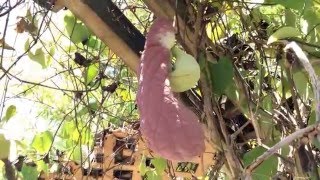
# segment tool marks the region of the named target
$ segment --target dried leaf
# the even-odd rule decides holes
[[[20,20],[17,22],[15,30],[18,32],[16,33],[20,33],[27,32],[32,33],[36,32],[37,28],[35,25],[29,22],[24,17],[20,17]]]
[[[12,50],[16,50],[14,48],[5,43],[5,42],[1,37],[0,42],[0,47],[2,47],[3,49]]]

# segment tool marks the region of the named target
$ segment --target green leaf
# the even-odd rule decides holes
[[[291,1],[293,0],[271,0],[271,2],[283,5],[284,7],[293,9],[298,10],[302,10],[303,6],[304,8],[305,0]]]
[[[148,180],[162,180],[162,176],[158,174],[157,173],[155,170],[149,170],[151,171],[147,171],[146,174]]]
[[[308,78],[306,74],[302,71],[297,71],[299,72],[293,73],[293,78],[296,89],[301,97],[302,97],[303,101],[306,101],[309,97],[309,90],[311,90],[310,86],[309,88]]]
[[[215,25],[217,26],[212,27],[211,25],[207,25],[206,30],[207,33],[210,39],[214,41],[214,40],[223,38],[224,37],[226,32],[225,27],[224,25],[223,27],[223,25],[219,23],[220,24]]]
[[[27,166],[29,165],[24,164],[21,170],[21,171],[23,178],[23,179],[34,180],[38,179],[39,172],[37,171],[37,167]]]
[[[272,100],[272,96],[268,94],[268,96],[267,94],[264,98],[263,96],[262,104],[261,104],[263,108],[264,109],[268,111],[272,111],[273,107],[271,106],[273,105],[272,102],[273,104]]]
[[[70,139],[56,137],[54,142],[54,146],[55,148],[61,150],[61,151],[65,151],[70,147],[67,147],[67,141]]]
[[[25,51],[29,51],[27,53],[29,58],[34,61],[38,63],[42,66],[43,69],[47,67],[48,67],[50,59],[45,57],[45,53],[43,51],[41,47],[37,49],[36,49],[35,53],[32,52],[30,48],[30,45],[29,38],[25,43],[24,47]],[[50,50],[50,55],[52,51],[53,52],[55,52],[51,48]]]
[[[272,44],[270,43],[276,42],[281,39],[296,37],[299,37],[301,34],[296,28],[288,26],[285,26],[280,28],[269,37],[267,44]]]
[[[187,90],[195,86],[199,80],[201,71],[200,72],[200,67],[198,63],[195,58],[181,49],[174,46],[171,50],[172,54],[176,59],[175,63],[174,64],[174,69],[173,71],[169,73],[169,78],[171,89],[174,92],[182,92]]]
[[[210,75],[211,79],[214,93],[220,95],[224,94],[226,89],[233,84],[233,67],[230,59],[226,57],[221,57],[218,62],[219,63],[214,64],[210,62],[209,61]]]
[[[91,36],[88,40],[86,44],[87,46],[93,48],[95,50],[99,50],[97,51],[101,50],[104,50],[106,47],[106,45],[100,40],[95,36]]]
[[[36,135],[35,136],[32,142],[31,146],[36,149],[37,152],[41,154],[44,154],[48,152],[50,147],[53,140],[53,136],[51,132],[50,131],[47,131],[40,133]]]
[[[265,160],[253,171],[252,175],[252,179],[267,180],[274,176],[277,171],[277,165],[278,161],[276,157],[273,156]],[[252,162],[266,151],[263,147],[259,146],[257,147],[256,147],[250,151],[244,154],[243,159],[244,165],[247,166],[252,163]]]
[[[314,110],[312,110],[310,116],[308,120],[308,125],[311,125],[315,123],[316,121],[316,114]]]
[[[159,175],[162,175],[167,166],[167,162],[166,159],[162,158],[158,157],[160,158],[155,158],[151,160],[151,162],[154,166],[156,171]]]
[[[48,164],[47,164],[42,160],[36,162],[37,166],[35,167],[37,167],[37,171],[39,172],[44,171],[44,172],[48,172],[49,169]]]
[[[64,22],[66,30],[69,36],[71,41],[76,44],[83,42],[89,38],[90,34],[90,33],[86,26],[82,23],[77,21],[75,17],[72,13],[67,13],[65,17],[64,18]]]
[[[72,146],[71,151],[70,150],[67,157],[70,157],[70,160],[72,160],[76,162],[80,163],[82,154],[83,152],[82,153],[81,149],[79,145],[75,146],[77,147],[73,147]]]
[[[97,62],[96,64],[92,64],[88,67],[86,72],[85,75],[85,84],[87,85],[91,83],[98,74],[99,72],[99,65]]]
[[[70,139],[71,135],[71,133],[75,128],[74,122],[72,121],[65,121],[62,126],[60,131],[59,136],[60,137],[64,139]]]
[[[16,114],[16,107],[17,106],[11,105],[7,108],[6,113],[3,119],[1,120],[5,122],[6,122]]]
[[[98,102],[94,99],[90,99],[89,102],[90,103],[86,106],[82,108],[77,113],[78,116],[82,116],[90,112],[91,113],[93,113],[98,110],[99,106]]]
[[[1,144],[0,153],[0,159],[3,159],[8,158],[10,151],[10,141],[5,138],[3,134],[0,134],[0,146]]]
[[[28,38],[24,45],[24,49],[25,51],[29,51],[30,47],[30,42]]]
[[[285,9],[285,17],[286,25],[294,27],[296,24],[296,16],[291,9]]]
[[[146,157],[143,155],[140,162],[139,167],[139,171],[142,177],[143,176],[144,176],[148,170],[146,164]]]

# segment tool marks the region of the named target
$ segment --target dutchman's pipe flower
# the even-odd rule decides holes
[[[149,148],[166,159],[183,161],[192,159],[193,157],[201,155],[205,151],[204,138],[204,133],[196,115],[180,101],[176,97],[172,91],[169,80],[170,64],[170,50],[174,45],[175,42],[174,29],[170,20],[157,18],[151,27],[146,39],[145,47],[141,59],[141,63],[139,71],[139,87],[137,95],[137,101],[141,119],[140,128],[142,134],[146,140]]]

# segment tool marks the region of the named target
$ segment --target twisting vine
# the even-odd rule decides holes
[[[319,122],[320,114],[320,83],[317,75],[316,74],[314,69],[310,63],[307,57],[300,47],[298,45],[296,42],[290,42],[290,43],[286,45],[285,50],[292,49],[295,53],[298,58],[299,61],[303,67],[304,67],[308,74],[310,78],[312,87],[313,89],[316,107],[315,109],[316,113],[316,122],[320,123]]]

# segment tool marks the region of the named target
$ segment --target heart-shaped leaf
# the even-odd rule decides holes
[[[176,61],[174,65],[174,71],[170,73],[169,78],[172,91],[177,92],[182,92],[194,87],[200,78],[200,67],[194,57],[190,55],[178,48],[174,47],[172,51],[173,56],[176,57]]]
[[[267,44],[270,44],[277,41],[281,39],[296,37],[299,37],[301,34],[296,28],[288,26],[285,26],[280,28],[270,36],[267,42]]]
[[[99,65],[97,62],[96,64],[92,64],[88,67],[86,72],[85,75],[85,83],[86,85],[90,84],[97,75],[98,75],[99,71]]]
[[[36,135],[35,136],[31,144],[33,148],[35,148],[38,153],[43,154],[44,154],[48,152],[50,147],[53,140],[53,136],[51,132],[50,131],[47,131],[40,133]]]
[[[0,142],[1,146],[0,151],[0,159],[3,159],[8,158],[10,150],[10,141],[5,138],[3,134],[0,134]]]

